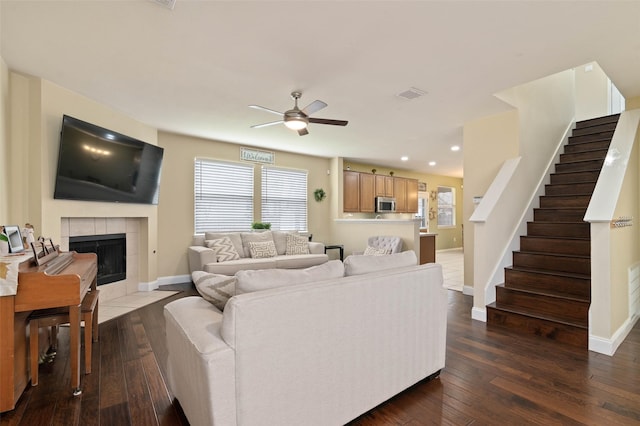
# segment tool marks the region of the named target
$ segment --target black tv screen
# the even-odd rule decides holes
[[[83,121],[64,114],[62,124],[54,198],[58,199],[153,204],[157,205],[163,152],[162,148]]]

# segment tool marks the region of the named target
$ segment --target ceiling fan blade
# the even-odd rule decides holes
[[[275,110],[264,107],[257,105],[249,105],[250,108],[252,108],[268,112],[279,115],[283,116],[284,114],[284,113],[276,111]]]
[[[328,106],[325,102],[319,100],[315,100],[315,101],[311,103],[304,108],[303,107],[302,112],[306,114],[308,116]]]
[[[298,133],[301,137],[302,136],[309,134],[308,130],[306,129],[308,128],[304,128],[299,130],[298,129]]]
[[[251,128],[260,128],[284,123],[283,119],[278,121],[271,122],[255,125],[251,126]]]
[[[308,119],[310,123],[323,124],[345,126],[348,124],[348,121],[342,120],[325,119],[319,118],[313,118],[311,117]]]

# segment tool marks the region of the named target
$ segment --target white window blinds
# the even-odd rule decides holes
[[[194,172],[195,192],[195,233],[201,233],[208,231],[250,230],[253,219],[253,196],[254,180],[253,165],[217,161],[197,158],[195,162]]]
[[[271,229],[307,231],[307,171],[277,168],[263,166],[262,171],[262,212],[261,217],[263,222],[268,222],[272,224]]]
[[[448,187],[438,187],[438,227],[451,227],[455,226],[455,195],[454,188]]]

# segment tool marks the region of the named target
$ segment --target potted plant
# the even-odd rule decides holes
[[[265,222],[253,222],[252,225],[252,229],[257,230],[269,230],[271,227],[271,223]]]
[[[8,239],[7,235],[4,234],[4,227],[0,227],[0,255],[5,255],[9,253],[9,248]]]

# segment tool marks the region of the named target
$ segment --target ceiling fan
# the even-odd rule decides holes
[[[300,136],[308,135],[307,127],[309,123],[324,124],[342,126],[346,126],[348,121],[341,120],[325,119],[309,117],[312,114],[326,107],[326,103],[317,99],[302,109],[298,108],[298,101],[303,93],[294,90],[291,95],[295,103],[293,108],[282,113],[271,109],[256,105],[249,105],[250,108],[258,109],[278,115],[283,117],[281,120],[250,126],[253,128],[259,128],[283,123],[284,125],[293,130],[296,130]]]

